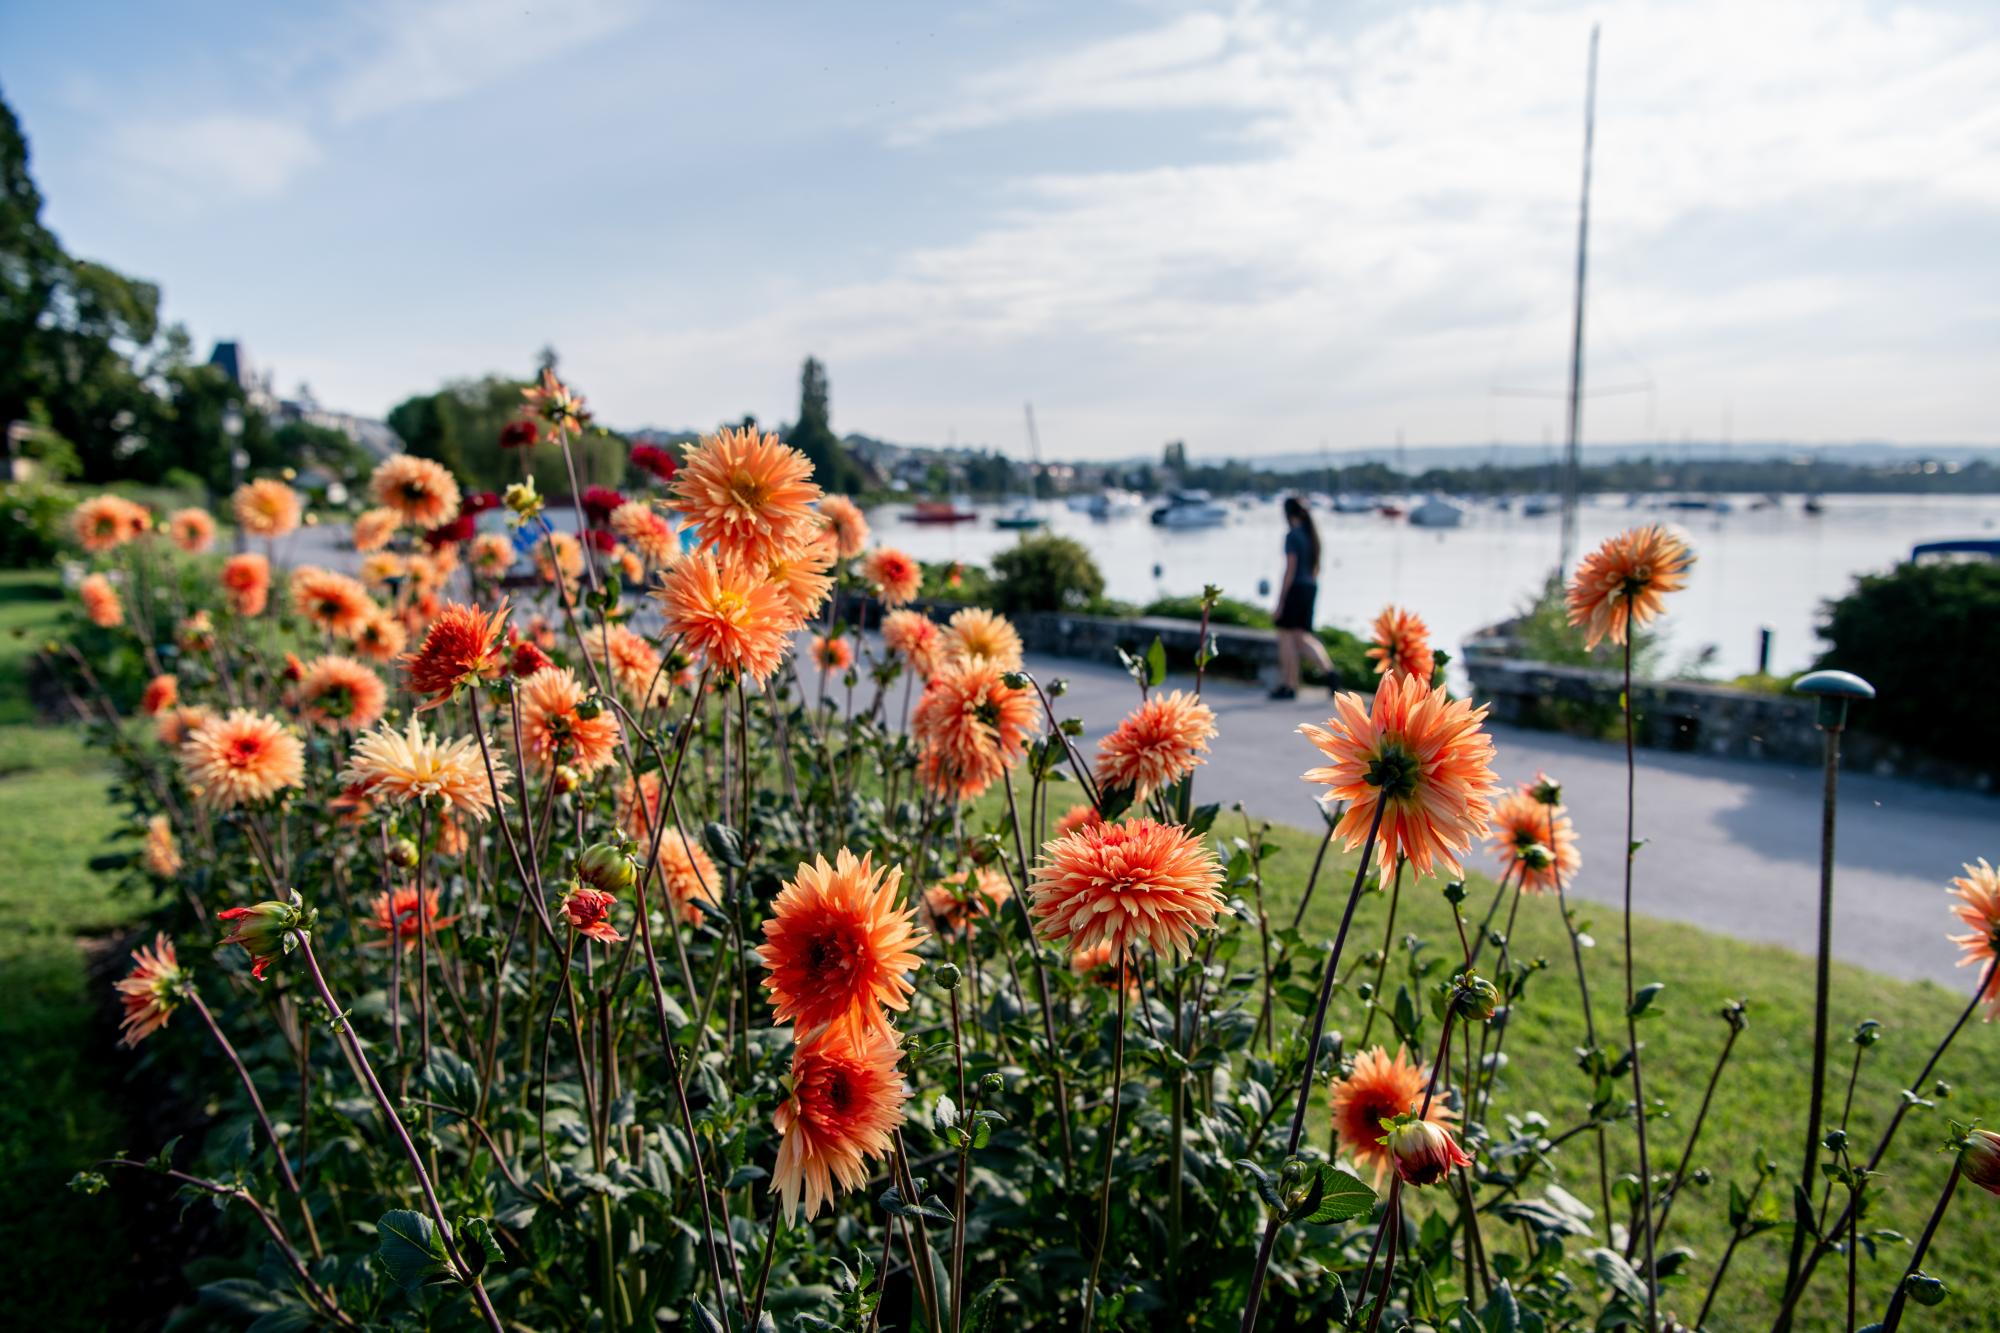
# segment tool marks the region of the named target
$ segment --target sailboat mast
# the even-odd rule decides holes
[[[1560,569],[1566,573],[1576,553],[1578,530],[1577,509],[1580,485],[1580,424],[1583,370],[1583,344],[1595,96],[1598,57],[1599,29],[1593,24],[1590,45],[1584,125],[1583,160],[1567,402],[1566,455],[1562,486]]]

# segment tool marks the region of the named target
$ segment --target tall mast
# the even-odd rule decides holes
[[[1565,575],[1576,553],[1580,475],[1580,422],[1583,370],[1583,346],[1592,150],[1594,137],[1594,107],[1597,72],[1599,29],[1594,24],[1591,34],[1584,125],[1582,184],[1578,233],[1572,331],[1567,403],[1566,456],[1562,487],[1560,568]]]

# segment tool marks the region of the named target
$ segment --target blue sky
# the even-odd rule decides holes
[[[910,441],[962,440],[1022,449],[1021,402],[1033,399],[1048,452],[1077,458],[1152,453],[1169,437],[1206,456],[1541,439],[1560,428],[1557,402],[1492,391],[1562,386],[1587,33],[1603,23],[1589,358],[1597,384],[1653,386],[1588,404],[1587,439],[1999,442],[2000,319],[2000,6],[1807,0],[1485,4],[824,4],[518,3],[126,4],[16,1],[0,9],[0,87],[25,123],[51,220],[71,249],[157,281],[199,342],[235,336],[289,388],[306,381],[326,404],[373,413],[449,377],[526,369],[542,344],[614,425],[708,426],[744,412],[787,420],[804,354],[829,363],[836,427]]]

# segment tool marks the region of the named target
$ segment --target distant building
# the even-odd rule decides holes
[[[247,405],[269,417],[274,425],[300,422],[340,431],[377,461],[404,450],[404,442],[385,422],[323,408],[303,386],[296,398],[281,398],[274,389],[275,373],[257,368],[241,342],[230,340],[215,343],[208,364],[220,370],[244,390]]]

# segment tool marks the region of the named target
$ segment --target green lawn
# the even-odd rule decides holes
[[[1664,980],[1666,1017],[1641,1024],[1648,1097],[1665,1099],[1672,1119],[1648,1121],[1655,1160],[1676,1161],[1727,1028],[1716,1013],[1731,996],[1749,1001],[1749,1024],[1722,1079],[1694,1161],[1717,1178],[1708,1190],[1689,1190],[1672,1214],[1665,1247],[1689,1246],[1699,1255],[1693,1284],[1673,1287],[1664,1307],[1692,1322],[1727,1236],[1727,1180],[1749,1181],[1760,1154],[1795,1173],[1802,1142],[1810,1070],[1813,984],[1811,960],[1781,948],[1739,942],[1683,925],[1643,918],[1634,924],[1640,984]],[[1505,1049],[1510,1061],[1492,1117],[1540,1109],[1558,1132],[1579,1121],[1584,1092],[1572,1050],[1583,1043],[1573,961],[1553,898],[1524,900],[1514,937],[1517,957],[1547,959],[1549,968],[1531,982]],[[1828,1094],[1834,1119],[1853,1048],[1845,1039],[1863,1018],[1881,1021],[1887,1033],[1864,1064],[1853,1121],[1864,1152],[1931,1050],[1961,1011],[1971,991],[1893,981],[1851,967],[1835,966],[1832,1011],[1835,1045],[1828,1058],[1840,1081]],[[2000,1033],[1975,1020],[1960,1036],[1938,1071],[1958,1091],[1936,1111],[1912,1113],[1885,1162],[1887,1196],[1867,1220],[1915,1238],[1949,1169],[1938,1152],[1947,1116],[2000,1123]],[[1913,1310],[1908,1327],[2000,1331],[1994,1274],[2000,1266],[2000,1200],[1962,1188],[1924,1267],[1950,1284],[1951,1297],[1935,1310]],[[1709,1322],[1712,1328],[1768,1328],[1785,1262],[1784,1236],[1770,1231],[1740,1248]],[[1599,1022],[1616,1024],[1606,1043],[1622,1045],[1622,939],[1615,907],[1580,907],[1596,946],[1585,955]],[[1456,935],[1437,880],[1415,885],[1406,876],[1395,933],[1424,936],[1433,954],[1457,953]],[[1305,884],[1314,846],[1312,834],[1279,828],[1272,838],[1283,850],[1267,862],[1274,920],[1286,924]],[[1893,1241],[1861,1268],[1859,1325],[1878,1319],[1910,1252]],[[1306,918],[1308,939],[1331,940],[1351,880],[1329,858]],[[1842,1327],[1844,1260],[1830,1255],[1821,1265],[1802,1327]],[[1370,894],[1358,909],[1342,971],[1382,942],[1388,895]],[[1582,1135],[1563,1148],[1563,1186],[1595,1207],[1595,1151]],[[1366,1012],[1353,992],[1337,995],[1330,1027],[1358,1040]],[[1483,877],[1473,882],[1467,913],[1483,913],[1494,887]],[[1956,954],[1944,936],[1951,922],[1939,894],[1939,952]],[[1313,1134],[1323,1144],[1327,1132],[1322,1095]],[[1387,1014],[1378,1016],[1371,1045],[1388,1033]],[[1241,820],[1226,814],[1217,831],[1235,833]],[[1628,1127],[1614,1134],[1614,1149],[1633,1141]],[[1671,843],[1656,843],[1641,855],[1670,854]],[[1630,1155],[1614,1159],[1614,1171],[1635,1165]]]
[[[54,624],[60,604],[52,575],[0,573],[0,840],[0,1006],[0,1074],[10,1092],[0,1100],[0,1247],[21,1277],[0,1294],[0,1324],[39,1331],[106,1328],[128,1293],[117,1259],[131,1248],[117,1229],[117,1210],[74,1196],[64,1188],[71,1173],[118,1145],[123,1130],[114,1099],[121,1070],[92,1063],[94,1010],[100,998],[87,993],[80,937],[110,933],[138,914],[139,903],[116,895],[87,865],[116,828],[117,815],[106,799],[106,774],[73,730],[36,725],[25,686],[24,663]]]

